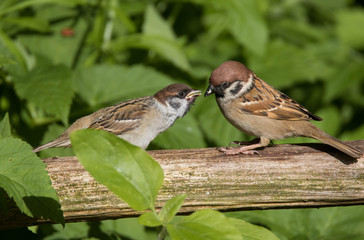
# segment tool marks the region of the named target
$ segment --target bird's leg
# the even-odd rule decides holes
[[[222,152],[226,155],[234,155],[242,153],[243,154],[260,154],[255,150],[254,149],[267,146],[270,142],[270,139],[264,137],[260,137],[260,141],[258,143],[250,144],[252,145],[240,146],[235,148],[227,147],[229,148],[223,147],[218,148],[218,150]]]
[[[227,146],[230,147],[231,147],[232,144],[235,144],[239,146],[244,145],[250,145],[255,144],[260,142],[260,138],[255,138],[255,139],[248,141],[235,141],[229,142],[231,143]]]

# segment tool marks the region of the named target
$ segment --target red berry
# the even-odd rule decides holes
[[[74,32],[75,33],[73,29],[68,27],[64,28],[63,28],[61,32],[61,33],[63,37],[70,37],[74,36]]]

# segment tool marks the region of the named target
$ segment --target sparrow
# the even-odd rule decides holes
[[[244,154],[251,154],[258,153],[254,149],[268,146],[271,140],[280,139],[288,137],[307,137],[316,139],[334,147],[352,157],[357,159],[363,156],[363,151],[348,145],[326,133],[311,123],[310,121],[321,121],[321,118],[309,112],[306,108],[262,80],[256,74],[241,63],[234,61],[228,61],[223,63],[213,71],[209,79],[209,85],[204,96],[206,97],[214,93],[219,107],[224,116],[233,126],[249,135],[253,135],[260,138],[258,143],[242,146],[235,148],[218,148],[227,155]]]
[[[83,117],[77,120],[56,139],[50,142],[35,148],[32,152],[37,152],[48,148],[59,147],[71,147],[70,134],[76,130],[89,128],[100,129],[110,132],[127,141],[135,145],[145,149],[154,138],[160,133],[166,130],[173,125],[177,118],[181,118],[187,113],[197,97],[202,94],[200,90],[195,90],[184,84],[175,83],[168,86],[159,91],[152,96],[148,96],[144,97],[127,100],[118,104],[101,109],[89,115]]]

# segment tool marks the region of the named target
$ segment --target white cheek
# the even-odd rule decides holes
[[[253,83],[254,76],[252,75],[254,74],[250,74],[250,76],[248,80],[248,81],[239,92],[239,94],[243,94],[250,89]]]
[[[186,112],[188,108],[188,102],[184,99],[174,99],[173,101],[178,104],[179,104],[179,107],[177,108],[172,107],[172,105],[167,101],[165,105],[160,103],[157,104],[158,109],[161,111],[164,116],[168,116],[168,118],[173,120],[173,122],[178,118],[183,116]]]

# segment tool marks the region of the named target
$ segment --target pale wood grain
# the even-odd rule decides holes
[[[161,207],[165,201],[178,194],[187,193],[187,198],[180,213],[189,213],[204,208],[210,208],[225,211],[231,211],[257,209],[313,207],[338,206],[364,204],[364,157],[358,160],[352,159],[332,148],[322,144],[310,144],[308,145],[281,145],[271,146],[259,151],[261,155],[250,155],[224,156],[214,148],[148,151],[161,165],[165,173],[165,180],[156,204]],[[60,199],[66,222],[104,220],[139,215],[140,213],[132,210],[121,200],[102,185],[97,183],[84,169],[75,157],[63,157],[44,159],[51,179]],[[20,214],[14,209],[10,209],[10,216],[0,218],[0,228],[24,226],[41,223],[46,221],[34,220]],[[350,142],[355,146],[364,149],[364,140]]]

